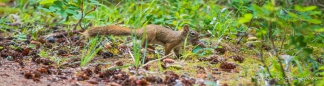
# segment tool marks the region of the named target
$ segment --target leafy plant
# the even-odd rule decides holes
[[[137,40],[136,36],[131,37],[134,39],[132,39],[133,43],[133,48],[132,46],[133,53],[134,63],[137,70],[139,66],[140,66],[141,62],[140,60],[141,56],[141,47],[140,43],[137,42]],[[144,58],[145,60],[145,57]]]
[[[91,38],[88,44],[88,46],[89,46],[87,51],[85,52],[86,54],[85,53],[81,59],[81,64],[79,64],[83,67],[90,61],[95,57],[95,56],[102,48],[102,47],[98,45],[101,43],[97,43],[102,41],[104,37],[101,37],[99,40],[99,37],[96,37],[92,39]]]
[[[38,43],[38,37],[60,30],[81,28],[91,26],[117,25],[128,26],[132,28],[140,28],[148,24],[156,24],[164,26],[174,30],[180,30],[184,24],[189,24],[192,28],[208,38],[202,38],[212,48],[203,48],[194,46],[193,51],[187,50],[187,40],[184,44],[184,48],[183,57],[207,57],[219,50],[224,48],[225,54],[216,55],[225,58],[232,54],[241,53],[245,56],[247,61],[237,64],[244,69],[244,76],[238,79],[249,79],[251,76],[253,84],[258,85],[265,85],[266,83],[274,80],[276,85],[324,85],[323,80],[324,80],[323,73],[324,69],[322,61],[324,48],[323,7],[319,1],[321,0],[219,0],[215,1],[211,0],[144,0],[140,1],[134,0],[3,0],[2,2],[14,1],[15,6],[0,7],[1,18],[0,39],[5,40],[12,39],[9,47],[19,52],[28,47],[33,49],[38,47],[40,52],[37,54],[43,57],[49,57],[55,60],[59,67],[64,60],[51,55],[48,50],[43,49],[44,43]],[[130,52],[135,61],[129,65],[119,66],[111,69],[119,69],[131,66],[138,68],[143,66],[147,51],[141,52],[142,48],[147,48],[147,40],[143,40],[148,36],[143,35],[143,39],[139,39],[132,33],[132,48]],[[84,67],[95,57],[98,51],[102,48],[99,43],[103,38],[90,38],[89,42],[82,50],[80,66]],[[198,66],[207,67],[207,72],[212,68],[220,66],[217,64],[207,64],[204,62],[193,62],[183,67],[200,65]],[[17,26],[9,25],[16,20],[9,17],[13,15],[19,16],[22,24]],[[167,57],[160,56],[159,50],[155,55],[149,55],[158,58],[159,70],[163,72],[160,60]],[[286,60],[281,57],[281,55],[290,55],[292,57],[288,65]],[[118,48],[109,49],[114,55],[119,53]],[[204,84],[209,85],[217,85],[220,83],[205,81]],[[120,37],[110,36],[114,43]],[[230,43],[229,47],[221,45],[219,43]],[[24,46],[26,40],[34,43]],[[229,74],[241,76],[242,70],[238,73]],[[302,81],[298,78],[315,78]],[[52,27],[63,27],[64,28],[52,30]],[[6,45],[1,45],[0,49],[6,49]],[[190,75],[192,75],[189,67],[186,71]],[[250,43],[254,45],[252,47],[244,45]],[[28,35],[32,36],[31,40],[26,39]],[[184,62],[192,58],[184,58]],[[140,47],[143,42],[146,47]],[[8,58],[14,59],[14,57],[8,56]],[[228,84],[236,84],[236,82],[232,82]],[[71,58],[66,58],[67,62]],[[74,47],[67,46],[69,49]],[[183,72],[178,70],[171,71]],[[257,41],[251,41],[252,38]],[[54,46],[60,46],[55,43]],[[264,49],[265,46],[270,49]],[[257,60],[255,57],[261,57]],[[288,70],[284,70],[286,66]],[[19,43],[18,45],[12,43]],[[80,49],[75,48],[76,51]],[[137,40],[143,41],[139,42]]]
[[[323,34],[320,32],[315,32],[305,33],[305,31],[316,31],[320,30],[320,27],[323,27],[321,20],[315,19],[322,13],[315,10],[317,6],[306,6],[304,7],[299,5],[295,5],[294,8],[283,8],[276,6],[276,2],[273,0],[272,1],[266,2],[261,7],[255,4],[253,4],[250,6],[252,14],[246,14],[237,21],[241,24],[249,22],[254,25],[251,27],[256,27],[257,32],[256,35],[258,39],[265,41],[259,46],[262,46],[266,44],[270,44],[272,49],[275,53],[274,54],[277,59],[277,61],[272,62],[275,64],[274,67],[269,67],[266,65],[267,61],[262,60],[268,72],[269,76],[264,76],[272,78],[277,77],[281,78],[296,77],[310,77],[314,74],[300,71],[292,75],[286,73],[283,69],[283,65],[279,54],[283,54],[285,53],[289,55],[295,55],[297,60],[295,61],[302,61],[304,67],[312,66],[308,68],[318,68],[317,62],[314,62],[313,53],[313,47],[318,46],[323,46],[324,41],[320,41],[317,39],[324,39],[318,35],[312,35],[315,34]],[[292,82],[296,85],[301,85],[308,82],[297,82],[297,80],[289,81],[289,79],[284,79],[288,85]],[[264,59],[263,52],[261,48],[260,53],[261,59]],[[300,66],[299,69],[300,70],[308,71],[303,69]],[[279,70],[275,72],[268,70]],[[294,34],[286,34],[290,32]],[[284,84],[282,81],[278,83]],[[282,42],[275,42],[279,40]],[[291,50],[289,51],[282,51],[285,50]],[[281,75],[276,75],[279,73]],[[310,62],[310,64],[307,63]]]
[[[46,51],[42,50],[41,50],[38,55],[41,57],[45,58],[49,55],[48,54]]]
[[[98,2],[93,0],[90,0],[90,2],[81,0],[74,0],[70,1],[64,0],[60,1],[54,0],[44,0],[40,2],[40,4],[45,5],[49,5],[49,7],[47,8],[42,8],[45,12],[49,12],[54,13],[58,15],[61,15],[65,21],[68,21],[72,16],[75,19],[79,20],[76,24],[73,29],[76,30],[76,29],[79,24],[82,29],[83,29],[82,25],[81,24],[82,21],[85,16],[96,9],[96,4],[97,6]],[[94,6],[91,9],[91,10],[85,12],[85,9],[90,7],[87,6]],[[88,5],[84,7],[85,4],[89,4]],[[77,13],[80,11],[82,13]]]
[[[63,1],[59,0],[60,1],[56,0],[43,0],[40,2],[38,2],[42,5],[46,5],[50,7],[46,8],[42,8],[45,12],[49,12],[54,13],[60,15],[67,21],[69,20],[69,16],[80,16],[77,11],[80,10],[79,6],[81,5],[81,1],[79,0],[75,1],[77,2],[72,1],[62,0]]]

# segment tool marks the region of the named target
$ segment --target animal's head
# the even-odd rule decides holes
[[[182,36],[184,39],[187,38],[187,41],[192,42],[190,41],[199,40],[199,36],[200,34],[198,32],[191,29],[190,29],[188,25],[184,25],[183,29],[182,30]]]
[[[202,42],[199,40],[200,34],[200,33],[194,30],[190,29],[188,25],[186,25],[183,27],[182,34],[183,39],[186,39],[187,38],[188,43],[189,43],[200,46],[204,48],[207,46]]]

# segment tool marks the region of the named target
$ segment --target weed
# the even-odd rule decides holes
[[[88,46],[88,47],[87,51],[83,52],[87,54],[83,54],[83,56],[81,58],[81,64],[79,64],[83,67],[90,61],[96,56],[94,55],[98,55],[97,54],[102,48],[103,47],[99,46],[101,41],[102,41],[104,37],[102,36],[100,39],[97,35],[97,37],[95,37],[92,39],[90,39],[90,40],[87,46]]]

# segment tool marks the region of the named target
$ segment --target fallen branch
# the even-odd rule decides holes
[[[129,51],[131,50],[127,50],[130,55],[132,58],[134,62],[136,62],[134,57],[132,53]]]
[[[45,38],[48,37],[60,38],[66,36],[71,33],[74,34],[79,34],[77,33],[84,31],[82,30],[74,30],[70,32],[58,32],[54,33],[44,36]]]
[[[172,53],[169,54],[163,57],[158,59],[152,60],[141,66],[140,65],[141,68],[148,65],[148,64],[158,61],[162,59],[164,59],[174,54]]]

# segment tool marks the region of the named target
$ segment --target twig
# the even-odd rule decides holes
[[[282,40],[279,52],[282,52],[284,42],[286,41],[286,35],[284,35],[283,38],[283,40]],[[286,32],[286,31],[285,30],[285,32]]]
[[[84,15],[86,15],[93,11],[98,7],[96,6],[95,6]]]
[[[173,55],[173,53],[171,53],[163,57],[158,59],[152,60],[141,66],[140,65],[141,68],[148,65],[149,64],[160,60],[163,59],[167,58],[169,56]]]
[[[261,61],[263,64],[265,68],[266,66],[266,69],[270,77],[272,78],[272,76],[269,68],[264,60],[263,54],[263,50],[262,47],[264,44],[263,43],[265,42],[261,42],[260,52],[261,50],[259,57],[260,55]],[[262,37],[263,37],[263,36],[262,35]]]
[[[73,30],[76,30],[76,28],[81,22],[84,16],[83,15],[83,10],[84,12],[83,8],[83,4],[84,4],[82,0],[81,2],[81,6],[80,7],[81,13],[81,17],[77,23],[74,27]],[[83,29],[82,26],[81,28]]]
[[[71,33],[74,34],[76,34],[84,30],[73,30],[75,31],[67,32],[58,32],[47,35],[43,36],[46,38],[47,37],[55,37],[53,38],[58,37],[63,37]]]
[[[134,62],[136,62],[134,57],[132,53],[131,54],[130,50],[127,50],[128,52],[131,56]]]
[[[203,67],[204,70],[208,76],[208,78],[212,80],[212,81],[216,81],[215,80],[212,76],[212,72],[211,74],[206,67]]]
[[[126,67],[133,66],[131,63],[130,65],[118,66],[113,66],[106,69],[104,70],[113,70],[122,68]]]
[[[282,61],[279,56],[279,54],[274,43],[274,39],[272,35],[271,37],[272,31],[272,27],[273,29],[272,25],[272,21],[268,22],[270,23],[268,28],[269,32],[269,34],[268,34],[270,39],[271,45],[272,43],[272,48],[274,49],[275,55],[277,58],[279,62],[282,74],[283,77],[286,78],[287,78],[287,76],[284,69],[282,62]],[[289,86],[291,86],[289,80],[290,79],[285,79],[285,80],[288,85]]]
[[[63,36],[67,41],[67,42],[72,45],[69,46],[73,45],[71,41],[71,39],[67,38],[64,34]]]
[[[85,17],[85,15],[86,15],[93,11],[98,7],[96,6],[95,6],[90,10],[84,14],[83,4],[83,0],[81,3],[80,10],[81,8],[81,17],[78,22],[74,27],[73,29],[76,30],[76,28],[78,25],[82,28],[80,29],[84,29],[81,24],[83,17]]]
[[[63,64],[60,66],[58,67],[71,66],[76,64],[80,64],[82,62],[80,61],[76,61],[72,63],[70,63],[68,62]]]
[[[235,43],[239,44],[240,42],[247,33],[247,31],[244,33],[246,34],[240,35],[239,40]],[[254,19],[252,18],[250,22],[249,23],[248,28],[250,28],[252,23]]]

